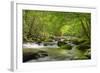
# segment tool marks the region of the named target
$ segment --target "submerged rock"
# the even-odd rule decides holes
[[[28,50],[24,52],[23,53],[23,62],[26,62],[32,60],[38,60],[36,59],[42,58],[48,56],[48,53],[45,51],[39,50],[36,52],[33,51],[29,49],[30,50]]]
[[[45,51],[39,51],[38,50],[37,55],[39,55],[39,57],[43,57],[48,56],[48,53]]]
[[[38,59],[39,57],[40,56],[36,53],[25,53],[27,54],[23,54],[23,62],[26,62],[32,59]]]

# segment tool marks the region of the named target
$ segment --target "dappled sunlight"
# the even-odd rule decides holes
[[[23,45],[22,44],[23,50],[23,62],[36,62],[51,61],[72,60],[84,60],[91,59],[91,13],[87,13],[73,12],[63,12],[51,11],[47,11],[29,10],[23,10]]]

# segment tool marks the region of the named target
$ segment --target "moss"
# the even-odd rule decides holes
[[[66,44],[65,41],[58,41],[57,45],[61,47],[62,46]]]
[[[86,44],[90,44],[90,41],[88,39],[80,38],[76,38],[69,40],[73,42],[72,43],[77,45],[84,44],[85,45]]]
[[[62,45],[61,48],[64,49],[71,50],[72,48],[72,46],[65,44],[67,45]]]
[[[90,45],[79,45],[78,44],[77,49],[84,51],[90,48]]]

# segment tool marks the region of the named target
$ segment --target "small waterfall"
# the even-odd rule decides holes
[[[23,44],[23,48],[59,48],[56,42],[49,42],[49,45],[48,43],[48,42],[44,42],[48,44],[48,45],[44,45],[44,43],[36,44],[38,43],[25,43]],[[52,44],[51,45],[51,43],[52,43]]]

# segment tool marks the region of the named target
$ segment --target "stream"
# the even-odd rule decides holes
[[[63,50],[59,49],[62,47],[59,47],[57,43],[59,42],[55,41],[52,41],[54,42],[49,42],[35,43],[37,42],[31,43],[24,43],[23,46],[23,51],[25,49],[29,49],[27,50],[32,49],[33,49],[33,51],[37,49],[37,50],[41,50],[40,51],[33,55],[30,55],[33,56],[35,55],[37,56],[33,59],[32,57],[26,62],[36,62],[47,61],[51,61],[66,60],[70,60],[82,58],[87,58],[84,56],[84,52],[78,49],[77,50],[77,46],[80,46],[73,43],[70,41],[66,41],[66,44],[64,45],[69,45],[73,47],[70,49],[61,49]],[[50,55],[48,55],[49,52]],[[29,57],[30,57],[30,56],[26,56]],[[37,57],[38,55],[38,59]],[[24,58],[26,58],[25,56]],[[44,50],[45,49],[47,50]]]

